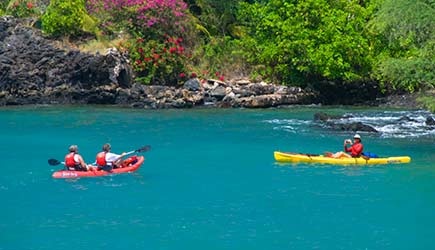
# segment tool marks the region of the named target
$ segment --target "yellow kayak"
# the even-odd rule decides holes
[[[308,154],[296,153],[283,152],[275,151],[274,156],[275,160],[279,162],[288,162],[297,163],[301,162],[308,163],[313,163],[336,164],[348,165],[355,164],[359,165],[372,164],[388,164],[409,163],[412,159],[408,156],[400,156],[380,158],[369,158],[365,159],[361,157],[357,158],[333,158],[321,155]]]

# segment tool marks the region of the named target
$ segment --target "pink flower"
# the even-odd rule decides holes
[[[175,47],[171,47],[169,50],[170,53],[175,53],[177,50],[177,48]]]

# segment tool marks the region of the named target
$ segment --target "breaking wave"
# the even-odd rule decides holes
[[[353,112],[349,112],[342,114],[343,118],[329,120],[336,124],[348,124],[360,122],[363,124],[371,126],[378,131],[377,135],[384,138],[406,138],[435,137],[435,126],[427,125],[425,120],[434,116],[430,112],[422,110],[416,111],[375,111]],[[297,133],[307,131],[315,127],[319,127],[323,129],[332,129],[320,121],[296,119],[272,119],[265,122],[272,124],[274,130],[281,130],[293,133]]]

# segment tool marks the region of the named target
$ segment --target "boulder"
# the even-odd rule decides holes
[[[357,122],[353,123],[343,124],[332,123],[328,123],[328,124],[333,130],[344,131],[363,132],[377,133],[378,131],[373,127],[369,125],[361,123],[362,122]]]
[[[201,88],[201,84],[198,78],[192,78],[185,82],[183,86],[184,88],[190,91],[199,91]]]
[[[427,117],[425,123],[427,126],[435,126],[435,119],[432,117]]]

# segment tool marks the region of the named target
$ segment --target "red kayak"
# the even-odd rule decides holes
[[[144,160],[144,156],[131,156],[123,161],[121,168],[113,169],[109,171],[105,170],[85,171],[59,170],[53,173],[52,178],[73,178],[90,177],[94,177],[110,175],[116,174],[133,172],[137,170],[143,164]]]

